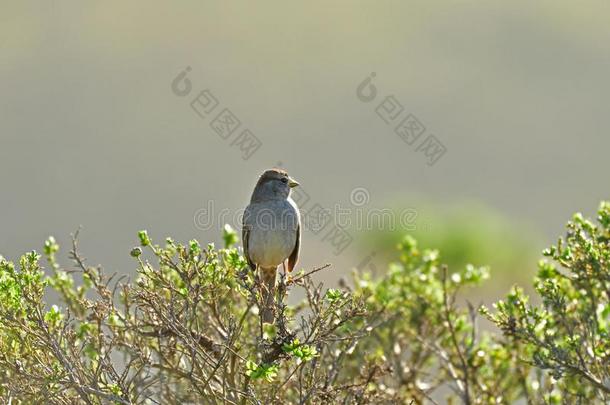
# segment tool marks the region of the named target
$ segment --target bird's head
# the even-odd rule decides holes
[[[291,188],[298,186],[300,184],[290,177],[286,171],[273,168],[275,169],[266,170],[260,177],[255,187],[252,197],[252,202],[257,202],[276,199],[285,199],[289,197]]]

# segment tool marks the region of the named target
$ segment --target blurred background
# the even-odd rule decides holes
[[[0,13],[0,253],[13,260],[27,250],[40,250],[46,237],[53,234],[66,250],[72,233],[82,224],[81,248],[91,264],[101,263],[110,271],[133,274],[135,265],[128,253],[137,242],[137,231],[144,228],[159,243],[168,235],[180,240],[220,241],[225,221],[239,229],[238,212],[244,208],[259,174],[268,167],[281,166],[302,183],[300,202],[303,211],[341,207],[353,221],[341,227],[341,244],[333,236],[334,221],[325,229],[309,228],[303,234],[301,266],[307,268],[332,262],[332,270],[320,275],[332,284],[355,268],[382,272],[403,232],[412,232],[424,247],[436,247],[451,265],[491,264],[492,281],[486,293],[500,294],[514,282],[528,283],[540,251],[560,235],[567,220],[576,210],[592,216],[600,200],[608,198],[610,59],[610,4],[601,2],[515,1],[457,2],[389,1],[347,1],[302,2],[95,2],[2,2]],[[395,133],[395,127],[410,113],[426,131],[411,145]],[[395,226],[358,226],[354,218],[372,211],[394,212]],[[213,120],[227,108],[238,127],[224,130]],[[438,153],[428,157],[425,140],[435,139]]]

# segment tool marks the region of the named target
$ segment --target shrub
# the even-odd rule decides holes
[[[556,263],[541,262],[535,285],[542,300],[540,305],[532,305],[517,287],[492,310],[457,304],[462,288],[482,283],[488,276],[486,267],[469,266],[453,271],[442,265],[438,251],[419,248],[413,238],[406,236],[399,246],[399,261],[390,265],[387,274],[379,279],[370,274],[354,274],[353,283],[342,282],[339,289],[326,289],[311,277],[328,266],[280,276],[276,293],[276,324],[263,325],[257,312],[261,301],[256,274],[250,271],[236,247],[237,237],[232,228],[224,228],[224,248],[203,247],[195,240],[182,245],[169,238],[160,246],[144,231],[139,233],[140,246],[130,251],[139,268],[136,282],[105,273],[101,267],[90,267],[78,250],[78,232],[74,237],[70,254],[75,266],[63,269],[55,259],[60,246],[50,237],[42,250],[48,269],[43,269],[40,255],[34,251],[23,256],[17,266],[0,257],[0,398],[11,404],[41,403],[131,404],[166,403],[293,404],[318,403],[509,403],[520,400],[535,403],[605,402],[610,399],[608,326],[610,321],[610,203],[600,206],[597,226],[578,214],[568,225],[568,235],[544,254]],[[479,311],[499,327],[503,333],[481,332],[476,324]],[[285,304],[287,293],[299,289],[306,297],[294,306]],[[45,304],[49,291],[59,294],[60,305]]]
[[[520,288],[514,288],[505,300],[496,303],[497,313],[493,314],[483,311],[503,332],[510,341],[523,347],[523,355],[538,371],[533,387],[545,387],[539,391],[548,393],[544,399],[548,402],[580,403],[610,399],[610,204],[604,201],[599,208],[597,225],[577,213],[568,224],[566,237],[542,253],[551,260],[540,260],[538,274],[535,280],[535,288],[542,300],[542,305],[532,305]]]

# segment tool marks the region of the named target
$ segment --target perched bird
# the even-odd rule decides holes
[[[244,253],[248,263],[253,270],[260,272],[263,307],[260,312],[263,323],[274,323],[274,302],[276,275],[278,267],[281,263],[288,272],[293,270],[298,260],[300,247],[301,223],[299,209],[290,196],[291,188],[300,185],[283,170],[279,169],[271,169],[265,171],[260,177],[255,187],[249,204],[244,212],[242,236]]]

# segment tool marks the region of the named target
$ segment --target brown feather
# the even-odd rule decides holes
[[[242,226],[242,239],[244,254],[246,260],[251,269],[254,271],[256,270],[256,265],[251,259],[249,255],[249,250],[248,246],[249,242],[249,230],[244,223]]]
[[[296,231],[297,232],[295,245],[293,250],[288,259],[288,264],[287,271],[290,272],[294,269],[297,263],[299,258],[300,248],[300,239],[301,233],[300,228],[300,224],[299,224]]]

